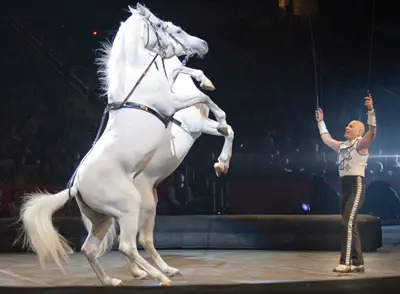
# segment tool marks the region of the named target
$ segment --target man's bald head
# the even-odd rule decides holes
[[[363,136],[364,132],[365,132],[365,128],[364,124],[360,121],[354,120],[355,121],[351,121],[346,128],[345,134],[345,138],[349,140],[352,140],[358,137]]]

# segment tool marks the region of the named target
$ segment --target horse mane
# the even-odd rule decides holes
[[[100,47],[94,51],[96,55],[98,55],[95,59],[95,63],[98,67],[97,72],[100,84],[100,96],[102,97],[107,96],[108,90],[110,85],[109,66],[109,61],[112,53],[113,43],[109,38],[104,41],[100,42]],[[130,6],[129,5],[127,10],[123,10],[131,14],[138,13],[138,11]],[[124,22],[120,22],[120,30],[124,23]],[[118,29],[113,38],[115,39]]]
[[[112,42],[108,39],[104,40],[106,41],[100,42],[100,47],[96,51],[99,55],[95,58],[95,63],[98,67],[97,72],[99,78],[100,84],[100,96],[106,96],[109,87],[110,81],[109,73],[108,68],[108,64],[111,54],[112,46]]]

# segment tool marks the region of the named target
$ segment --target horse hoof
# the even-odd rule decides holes
[[[110,280],[112,286],[121,286],[123,285],[121,280],[114,278],[112,278],[111,281]]]
[[[224,169],[223,173],[226,174],[227,174],[229,168],[226,164],[224,167]]]
[[[217,130],[220,134],[224,136],[228,136],[229,132],[228,134],[228,127],[226,126],[219,126],[218,125]]]
[[[205,81],[200,84],[200,87],[205,90],[210,91],[214,91],[215,89],[214,85],[212,83],[209,79],[206,79]]]
[[[181,276],[182,276],[182,275],[179,270],[175,268],[172,268],[165,272],[165,273],[168,277]]]
[[[227,174],[229,167],[226,165],[219,162],[218,162],[214,164],[214,169],[216,173],[217,177],[219,177],[223,172],[223,174]]]
[[[162,282],[161,281],[160,286],[165,287],[167,287],[172,286],[172,282],[168,281],[169,282]]]
[[[216,173],[216,176],[219,177],[223,171],[223,169],[220,165],[219,163],[215,163],[214,165],[214,169]]]
[[[147,280],[151,278],[149,274],[143,270],[139,270],[133,274],[133,278],[136,280]]]

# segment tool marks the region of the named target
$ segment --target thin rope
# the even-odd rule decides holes
[[[370,91],[370,87],[372,68],[372,62],[373,44],[374,27],[375,17],[375,0],[372,0],[372,9],[371,22],[370,41],[369,60],[368,76],[367,83],[367,92],[369,95]]]
[[[310,15],[308,15],[308,20],[310,32],[311,41],[312,45],[313,58],[314,62],[314,68],[315,86],[316,104],[317,110],[320,106],[319,99],[318,83],[317,64],[316,54],[314,38],[313,32]]]

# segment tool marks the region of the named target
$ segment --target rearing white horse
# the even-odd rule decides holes
[[[140,222],[142,225],[139,229],[139,243],[143,246],[159,268],[163,272],[168,276],[180,275],[179,269],[171,267],[164,261],[155,249],[153,235],[157,203],[158,199],[156,189],[159,183],[171,174],[181,163],[191,148],[198,137],[203,133],[218,136],[223,136],[217,129],[219,123],[208,118],[209,112],[208,108],[203,104],[199,104],[179,111],[175,114],[173,123],[169,126],[168,131],[161,144],[150,161],[140,174],[133,179],[133,183],[141,195]],[[201,71],[183,67],[177,57],[173,57],[165,61],[165,69],[170,81],[172,77],[177,77],[172,89],[176,93],[191,95],[198,95],[199,89],[196,87],[191,78],[193,76],[199,77],[203,75]],[[217,163],[214,164],[214,168],[218,176],[222,173],[227,173],[232,153],[232,146],[234,135],[232,128],[228,126],[228,136],[225,137],[225,142]],[[114,222],[102,244],[109,248],[113,245],[116,238],[116,230]],[[130,271],[135,278],[142,279],[147,278],[148,274],[142,270],[135,264],[130,263],[128,259]],[[84,223],[89,232],[92,224],[83,216]],[[102,248],[100,255],[104,252]],[[158,67],[162,68],[161,63]]]
[[[92,224],[91,230],[81,249],[97,276],[104,285],[121,285],[121,281],[107,275],[98,261],[99,245],[110,227],[112,218],[116,219],[120,228],[120,238],[119,249],[131,263],[135,263],[152,277],[160,281],[162,285],[171,285],[170,279],[143,259],[137,251],[136,236],[140,226],[139,217],[141,196],[131,180],[142,171],[150,160],[165,136],[170,118],[178,110],[200,103],[206,104],[215,115],[220,124],[220,130],[227,130],[225,113],[211,101],[209,97],[201,92],[195,96],[182,95],[171,91],[169,82],[164,73],[156,68],[153,63],[157,59],[196,53],[202,55],[207,53],[208,47],[205,41],[189,35],[181,29],[175,32],[167,32],[162,28],[166,25],[148,10],[138,4],[135,10],[130,8],[132,14],[120,27],[114,39],[107,68],[107,73],[109,118],[104,133],[81,162],[71,189],[62,191],[56,194],[35,193],[28,197],[21,208],[21,216],[26,242],[37,254],[42,265],[46,259],[53,259],[63,269],[60,259],[65,259],[72,250],[55,229],[51,221],[52,214],[66,203],[70,196],[75,197],[82,214],[86,216]]]

